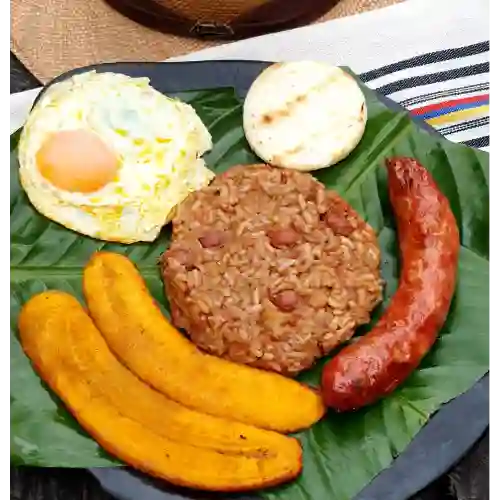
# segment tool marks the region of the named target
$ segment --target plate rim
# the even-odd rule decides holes
[[[406,500],[426,487],[453,467],[479,440],[489,428],[489,371],[464,393],[441,406],[416,435],[407,447],[392,463],[389,467],[381,471],[353,500]],[[192,86],[165,91],[177,92],[225,87],[233,87],[240,97],[244,96],[253,80],[249,80],[245,72],[249,70],[258,73],[274,62],[257,60],[216,59],[214,60],[147,62],[108,62],[76,68],[60,75],[48,82],[37,96],[33,104],[36,104],[47,88],[56,83],[77,74],[93,70],[100,72],[108,70],[127,74],[127,70],[143,68],[154,71],[160,68],[181,74],[183,69],[193,68],[200,73],[199,81],[203,81],[202,76],[212,72],[213,79],[228,77],[232,80],[224,84],[212,85],[200,85],[193,82]],[[428,468],[426,474],[420,474],[406,482],[405,491],[394,492],[394,483],[386,481],[385,486],[381,480],[391,470],[404,469],[407,465],[399,466],[420,435],[428,431],[429,426],[439,428],[443,434],[452,429],[457,430],[452,418],[445,418],[449,415],[456,416],[456,408],[476,407],[481,406],[481,417],[471,424],[469,419],[465,419],[467,433],[462,430],[460,444],[452,450],[447,446],[433,469]],[[148,481],[141,481],[136,472],[123,467],[86,468],[97,480],[103,489],[119,500],[147,500],[188,499],[178,493],[165,492],[150,485]],[[381,101],[392,109],[409,113],[406,109],[375,90],[371,89]],[[436,130],[424,122],[417,120],[410,115],[412,122],[428,132],[443,138]],[[249,496],[238,496],[237,500],[253,500],[261,497],[255,492]],[[423,462],[427,461],[428,451],[421,458]],[[216,66],[227,71],[217,73]],[[211,498],[224,498],[223,494]],[[375,484],[378,493],[372,491]],[[397,477],[401,478],[399,470]],[[136,492],[131,491],[135,486]],[[454,439],[449,436],[450,442]]]

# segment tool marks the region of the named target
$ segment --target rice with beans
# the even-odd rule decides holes
[[[180,206],[173,222],[173,242],[162,258],[161,263],[166,292],[170,301],[173,321],[176,326],[185,330],[195,344],[205,351],[236,362],[291,375],[310,367],[315,361],[352,336],[356,327],[369,321],[370,311],[382,300],[382,282],[379,271],[380,252],[373,229],[335,192],[329,191],[309,174],[261,165],[234,167],[224,174],[217,176],[211,185],[191,194]]]

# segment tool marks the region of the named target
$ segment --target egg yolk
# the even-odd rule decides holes
[[[117,156],[103,141],[98,135],[88,130],[79,129],[60,131],[52,134],[44,143],[36,154],[36,162],[41,175],[54,186],[65,191],[87,193],[97,191],[116,178],[119,166],[119,160]]]

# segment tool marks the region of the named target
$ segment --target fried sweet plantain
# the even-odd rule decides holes
[[[198,411],[282,432],[291,432],[311,426],[324,415],[324,407],[319,395],[311,389],[297,382],[279,375],[231,362],[203,353],[167,321],[156,304],[134,264],[124,256],[114,253],[100,252],[93,255],[84,271],[84,292],[90,314],[112,350],[125,365],[147,383],[174,400]]]
[[[136,468],[179,485],[215,491],[239,491],[275,485],[294,478],[301,471],[301,449],[297,440],[272,432],[193,411],[167,398],[142,382],[116,359],[90,318],[75,298],[63,292],[51,291],[37,295],[25,304],[19,316],[19,329],[22,346],[40,375],[65,403],[78,421],[105,449]]]

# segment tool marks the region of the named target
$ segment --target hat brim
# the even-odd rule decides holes
[[[42,82],[46,82],[58,75],[74,68],[103,62],[130,61],[161,61],[222,43],[221,41],[190,38],[158,32],[138,24],[119,13],[102,0],[11,0],[11,49],[26,67],[31,72]],[[341,0],[334,4],[331,10],[316,21],[319,22],[355,14],[397,3],[402,0]]]

